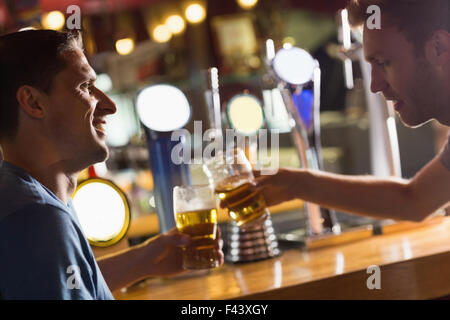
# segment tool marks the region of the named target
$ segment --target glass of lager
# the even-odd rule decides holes
[[[231,217],[241,229],[246,229],[261,224],[268,218],[270,214],[266,206],[264,198],[261,192],[254,185],[254,178],[251,165],[242,149],[236,148],[225,153],[220,151],[212,158],[205,160],[203,167],[204,172],[208,176],[210,183],[214,188],[215,193],[219,199],[225,204]]]
[[[214,247],[214,242],[217,236],[217,219],[216,202],[213,190],[210,185],[201,185],[199,186],[175,186],[173,192],[174,210],[177,229],[182,233],[189,235],[191,238],[191,244],[184,248],[183,257],[183,267],[186,269],[201,269],[214,268],[220,265]]]

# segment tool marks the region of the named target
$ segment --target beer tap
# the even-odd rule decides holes
[[[275,52],[273,41],[269,39],[266,43],[266,62],[269,67],[268,72],[271,77],[276,80],[286,108],[291,119],[291,135],[303,168],[318,169],[323,170],[323,164],[320,139],[320,83],[321,73],[318,61],[313,59],[311,55],[302,49],[294,47],[286,47]],[[336,218],[335,212],[312,203],[305,203],[307,222],[306,230],[308,237],[327,234],[339,234],[341,230]]]
[[[223,139],[222,124],[223,119],[225,129],[232,129],[237,138],[242,138],[244,142],[244,146],[243,151],[247,158],[249,168],[252,168],[252,160],[256,160],[257,146],[255,138],[258,132],[262,127],[264,123],[264,119],[262,106],[259,100],[254,96],[246,92],[240,93],[231,98],[226,105],[226,110],[223,118],[220,103],[218,73],[217,68],[214,67],[207,70],[207,86],[205,90],[205,98],[207,106],[210,128],[216,130],[210,130],[209,139]],[[255,261],[265,259],[273,258],[281,254],[276,237],[271,218],[269,213],[264,219],[259,221],[250,227],[242,228],[233,219],[227,224],[227,228],[223,229],[225,261],[233,263],[242,263]],[[211,184],[215,185],[214,171],[204,162],[203,169]],[[240,147],[239,143],[235,146],[233,137],[231,144],[226,146],[227,151],[230,146],[234,153],[239,151],[233,147]]]
[[[175,87],[164,84],[153,85],[143,89],[138,95],[136,103],[137,113],[144,127],[149,153],[150,168],[154,179],[154,194],[158,218],[160,232],[166,232],[175,226],[173,210],[173,188],[178,185],[191,185],[191,180],[189,166],[184,159],[180,159],[179,155],[174,155],[174,148],[181,145],[183,150],[190,150],[191,141],[187,139],[182,129],[188,122],[191,116],[191,107],[186,97],[182,91]]]
[[[341,18],[337,19],[341,22],[339,27],[340,51],[338,56],[344,63],[345,77],[348,90],[354,87],[348,84],[353,83],[353,61],[357,61],[361,69],[362,73],[364,88],[370,119],[370,126],[369,133],[370,139],[371,161],[372,175],[383,177],[392,176],[401,177],[401,170],[400,155],[397,134],[395,115],[392,103],[385,100],[381,93],[372,93],[370,89],[371,77],[371,65],[365,60],[362,45],[362,33],[361,28],[352,30],[348,21],[348,13],[346,9],[342,9],[339,14]],[[352,44],[352,35],[356,40]]]
[[[210,67],[206,72],[206,77],[207,87],[205,91],[205,99],[207,106],[210,125],[210,128],[215,130],[210,131],[210,135],[209,137],[211,140],[216,139],[222,139],[223,134],[222,131],[222,127],[221,108],[220,101],[219,86],[218,69],[215,67]]]

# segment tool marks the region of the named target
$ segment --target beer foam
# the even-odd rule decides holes
[[[191,201],[187,202],[181,202],[179,203],[177,208],[177,212],[184,212],[193,211],[208,210],[212,208],[216,208],[216,204],[214,199],[207,200],[201,199],[192,199]]]
[[[219,189],[224,189],[224,190],[237,187],[246,183],[253,183],[252,178],[250,175],[244,174],[245,175],[233,176],[229,177],[219,182],[216,186],[216,190]]]

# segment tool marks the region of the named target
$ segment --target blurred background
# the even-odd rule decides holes
[[[153,84],[170,84],[182,90],[187,97],[192,109],[192,115],[186,127],[191,133],[193,149],[202,138],[193,134],[194,121],[209,123],[204,93],[208,85],[204,70],[213,67],[218,67],[221,103],[225,105],[232,97],[245,91],[260,99],[265,109],[263,91],[271,86],[264,63],[266,39],[272,39],[276,49],[288,46],[300,47],[309,52],[319,63],[322,71],[321,92],[321,126],[324,166],[327,171],[346,174],[370,174],[369,122],[362,78],[358,63],[354,63],[354,87],[350,91],[345,84],[343,63],[338,57],[339,46],[337,12],[346,5],[346,0],[277,0],[95,0],[0,0],[0,35],[28,28],[62,29],[75,11],[66,11],[73,4],[80,8],[82,30],[86,54],[98,77],[96,85],[114,100],[118,108],[116,114],[109,117],[107,129],[110,158],[106,163],[94,166],[98,175],[105,176],[116,182],[127,194],[132,205],[133,221],[129,239],[155,234],[158,231],[152,173],[149,167],[149,156],[142,128],[135,109],[137,95],[144,88]],[[410,178],[437,153],[445,139],[447,130],[431,123],[414,130],[405,127],[397,120],[397,126],[403,178]],[[299,161],[289,133],[281,132],[280,137],[280,167],[300,167]],[[297,227],[290,217],[288,210],[282,210],[274,225],[281,230]],[[207,182],[200,166],[190,165],[192,178],[195,183]],[[345,222],[345,213],[341,213],[340,220]],[[88,177],[84,171],[79,180]]]

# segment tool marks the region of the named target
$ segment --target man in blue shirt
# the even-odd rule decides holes
[[[96,75],[84,55],[80,36],[76,33],[59,32],[48,30],[34,30],[15,33],[0,37],[0,143],[2,147],[4,160],[0,168],[0,299],[113,299],[111,292],[148,277],[172,275],[183,271],[181,250],[190,240],[175,229],[151,239],[142,244],[96,261],[80,227],[70,199],[75,189],[79,172],[92,164],[104,161],[108,155],[104,128],[106,116],[116,112],[115,104],[94,85]],[[223,254],[217,242],[217,255],[223,264]]]

